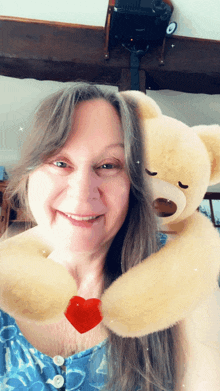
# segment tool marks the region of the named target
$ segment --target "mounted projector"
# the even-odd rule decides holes
[[[149,47],[161,45],[166,34],[173,8],[172,3],[168,0],[164,1],[160,0],[115,0],[115,5],[111,17],[109,41],[110,47],[116,46],[119,43],[128,48],[136,44],[140,49],[145,50],[147,45]]]

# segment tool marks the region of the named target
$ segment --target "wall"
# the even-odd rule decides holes
[[[19,2],[16,0],[8,0],[1,4],[1,15],[21,17],[24,18],[36,19],[54,21],[69,23],[89,25],[100,26],[104,26],[105,23],[108,5],[108,0],[68,0],[56,1],[56,5],[54,7],[54,0],[39,0],[31,3],[29,0],[20,0]]]
[[[219,21],[220,11],[220,0],[211,0],[207,1],[199,0],[171,0],[174,7],[174,11],[171,20],[178,22],[178,27],[175,33],[176,35],[192,37],[210,39],[216,40],[220,40],[220,25]]]

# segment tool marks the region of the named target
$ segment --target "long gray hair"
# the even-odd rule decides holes
[[[45,99],[37,108],[28,137],[23,147],[21,160],[13,169],[10,174],[10,179],[6,194],[12,208],[17,210],[18,205],[26,211],[27,219],[34,221],[28,202],[28,182],[29,174],[39,167],[49,158],[56,154],[65,144],[71,132],[71,120],[74,109],[79,102],[95,99],[103,99],[111,104],[116,110],[119,116],[124,139],[126,164],[131,184],[129,208],[127,216],[123,225],[114,239],[107,255],[104,272],[105,284],[105,289],[121,274],[140,262],[148,256],[158,250],[158,244],[156,238],[158,228],[156,218],[152,209],[152,195],[144,174],[142,142],[140,125],[135,106],[119,93],[113,93],[109,89],[98,87],[92,84],[79,82],[67,86]],[[165,330],[138,338],[122,338],[110,332],[108,341],[109,345],[108,369],[109,381],[103,388],[107,391],[134,391],[140,386],[142,391],[169,391],[173,389],[175,376],[174,356],[175,328]]]

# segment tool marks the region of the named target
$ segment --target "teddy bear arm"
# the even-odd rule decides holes
[[[184,390],[189,391],[195,391],[199,390],[204,391],[220,390],[220,371],[215,369],[220,367],[220,342],[219,338],[220,332],[220,290],[218,289],[205,300],[185,319],[178,324],[178,344],[176,344],[176,357],[175,357],[178,381],[176,385],[175,391],[182,391],[183,387],[181,386],[184,384]]]
[[[117,279],[104,293],[101,299],[102,303],[103,323],[115,333],[125,337],[134,337],[141,336],[170,327],[182,319],[191,311],[217,287],[217,281],[220,268],[220,239],[217,231],[205,216],[196,213],[187,220],[180,236],[165,245],[161,250],[145,259],[142,263],[134,267]]]
[[[16,319],[27,319],[39,322],[49,323],[63,318],[70,299],[77,294],[76,284],[73,278],[63,266],[47,258],[51,250],[41,241],[28,235],[24,236],[18,235],[14,237],[6,240],[0,244],[0,308]]]

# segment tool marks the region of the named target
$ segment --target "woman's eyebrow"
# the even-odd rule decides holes
[[[116,147],[120,147],[124,149],[124,144],[122,143],[116,143],[112,144],[106,147],[105,149],[115,148]]]

